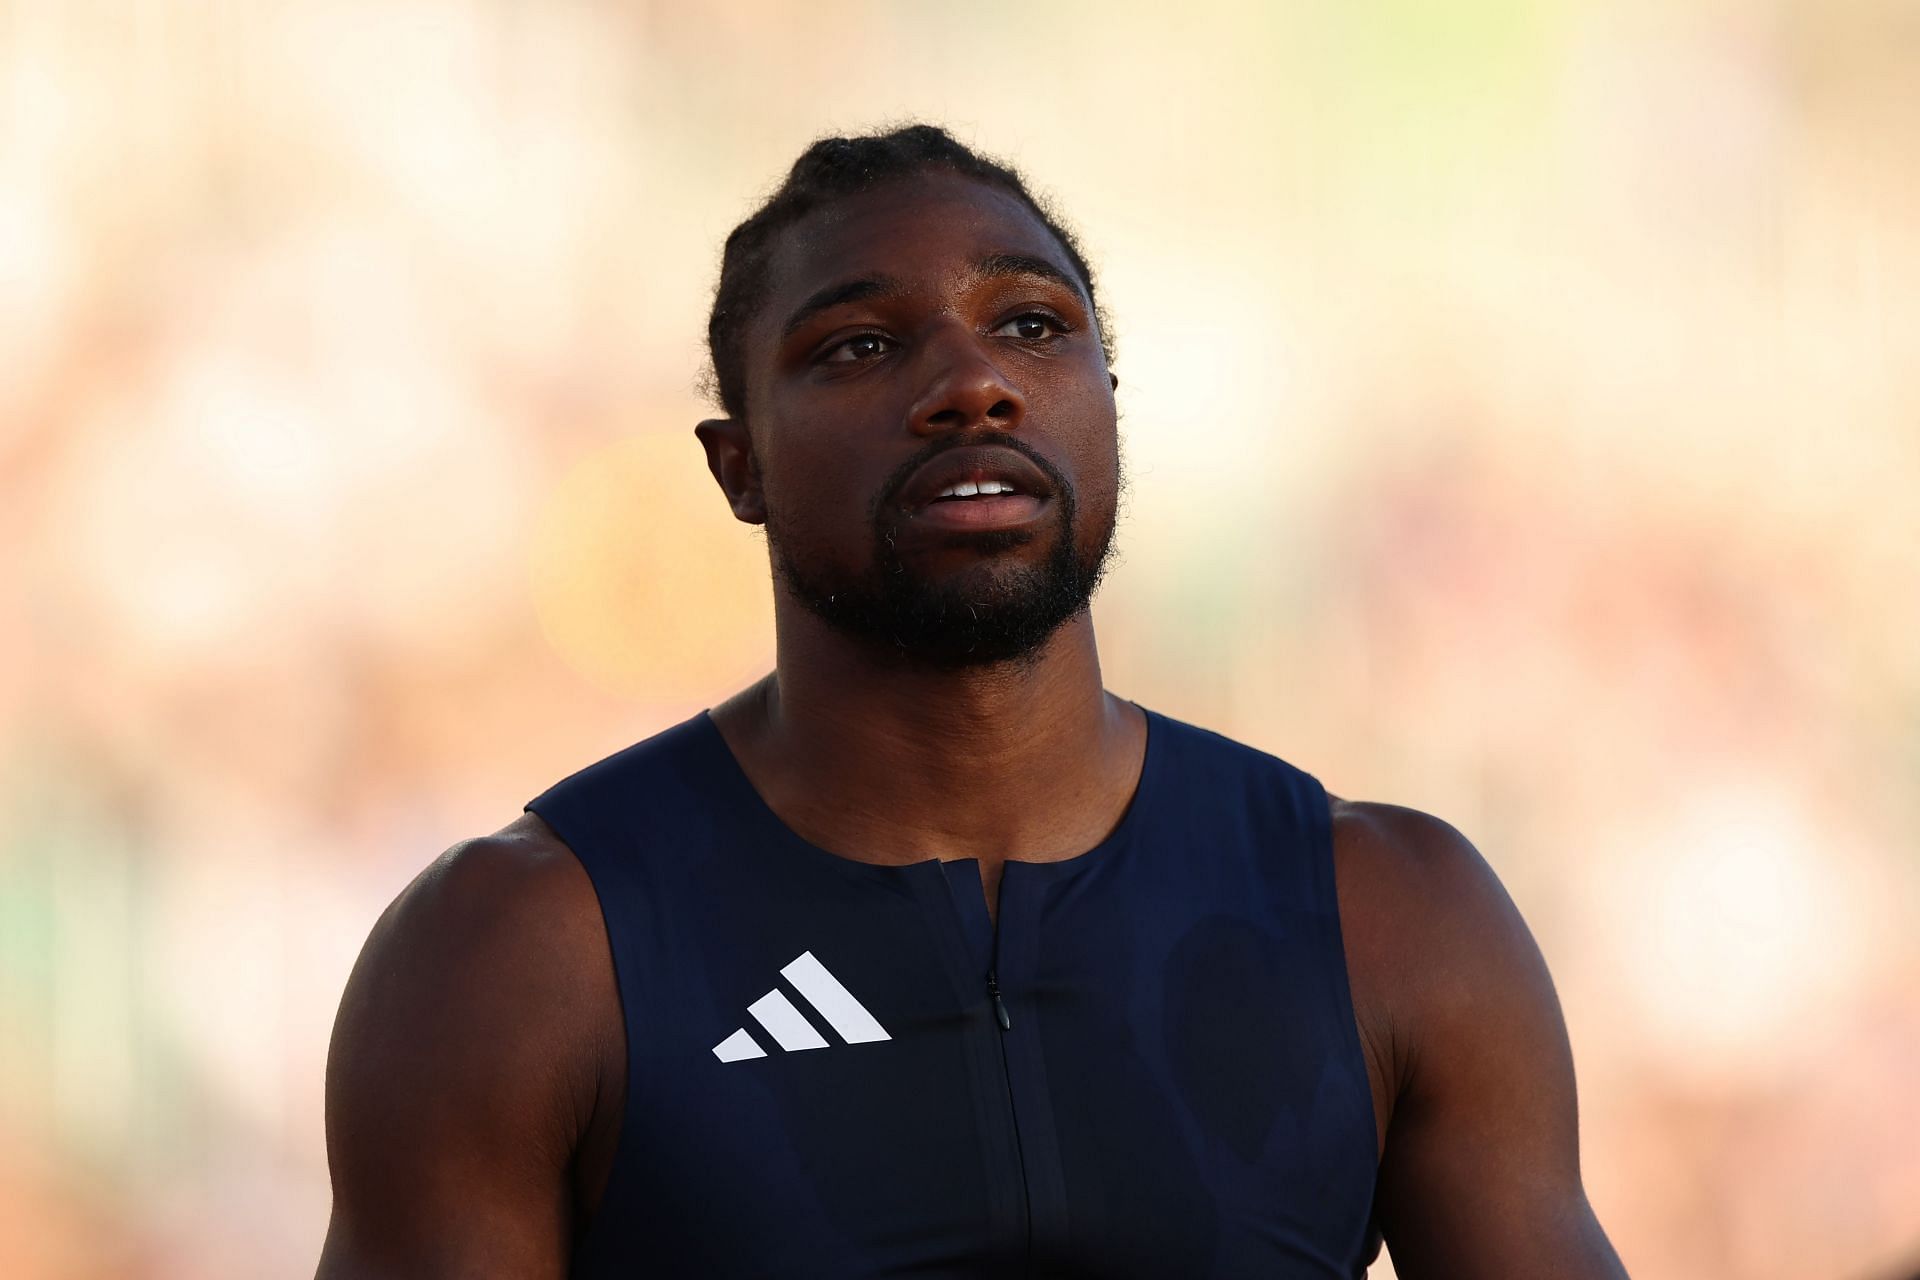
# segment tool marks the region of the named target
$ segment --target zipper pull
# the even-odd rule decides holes
[[[1009,1015],[1000,993],[997,982],[996,974],[990,970],[986,977],[987,989],[992,1001],[1000,1027],[1004,1031],[1010,1030],[1011,1025]]]

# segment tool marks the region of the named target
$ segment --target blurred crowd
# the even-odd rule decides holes
[[[728,695],[772,663],[766,548],[727,512],[693,440],[706,307],[721,240],[813,135],[923,117],[1023,166],[1083,234],[1115,329],[1129,498],[1097,616],[1110,688],[1287,757],[1342,795],[1424,807],[1458,825],[1498,869],[1550,961],[1574,1041],[1589,1192],[1636,1280],[1890,1280],[1920,1268],[1920,165],[1920,10],[1904,0],[1487,0],[1220,4],[1180,14],[1107,5],[674,6],[601,0],[0,1],[0,1276],[220,1279],[310,1272],[329,1211],[321,1105],[327,1038],[345,975],[379,911],[442,848],[501,826],[550,781]]]

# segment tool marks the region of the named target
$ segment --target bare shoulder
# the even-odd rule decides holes
[[[1390,926],[1403,944],[1441,945],[1449,954],[1458,948],[1499,950],[1517,943],[1511,927],[1519,922],[1518,912],[1492,866],[1467,837],[1445,820],[1417,809],[1387,803],[1352,801],[1330,796],[1335,864],[1344,918],[1351,906],[1361,927]],[[1430,952],[1420,957],[1422,969],[1438,958]]]
[[[1493,868],[1466,836],[1444,819],[1407,806],[1330,797],[1336,882],[1355,1013],[1373,1082],[1383,1144],[1396,1108],[1414,1085],[1423,1053],[1429,1058],[1514,1003],[1552,1001],[1551,985],[1533,938]]]
[[[593,885],[583,865],[544,821],[528,812],[493,834],[458,842],[420,872],[374,925],[360,964],[384,970],[383,984],[430,987],[440,1000],[471,987],[485,986],[488,1000],[500,1008],[524,999],[526,1016],[552,1023],[580,1014],[584,1028],[595,1024],[596,999],[611,980],[610,956]]]
[[[513,1274],[559,1275],[573,1221],[583,1210],[579,1157],[606,1117],[625,1054],[612,960],[593,887],[583,866],[539,818],[527,814],[496,833],[456,844],[419,873],[376,922],[346,983],[326,1068],[326,1132],[335,1201],[322,1275],[458,1275],[510,1259]]]
[[[1587,1199],[1581,1179],[1574,1066],[1564,1019],[1543,955],[1491,865],[1458,830],[1435,816],[1402,806],[1333,800],[1335,878],[1356,1018],[1373,1076],[1382,1152],[1374,1210],[1399,1274],[1409,1280],[1468,1275],[1556,1276],[1574,1280],[1624,1280],[1625,1273]]]
[[[449,1053],[485,1047],[497,1061],[505,1047],[495,1041],[530,1039],[544,1044],[543,1053],[566,1057],[547,1066],[571,1079],[599,1071],[609,1006],[618,1007],[610,954],[592,882],[580,862],[545,822],[528,812],[491,835],[461,841],[434,860],[402,891],[373,927],[344,997],[335,1039],[361,1033],[376,1039],[391,1026],[405,1026],[412,1043],[442,1044]]]
[[[555,832],[536,815],[528,811],[491,835],[464,840],[448,849],[421,872],[389,909],[390,914],[437,916],[437,923],[484,932],[502,924],[570,935],[599,927],[597,898],[585,868]],[[553,957],[564,964],[568,955]]]
[[[1465,836],[1449,823],[1429,813],[1402,805],[1329,796],[1337,854],[1369,863],[1391,863],[1401,875],[1423,879],[1467,876],[1486,864]]]

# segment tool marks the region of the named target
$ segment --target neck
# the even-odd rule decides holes
[[[1108,809],[1117,781],[1128,794],[1138,758],[1138,712],[1103,689],[1090,612],[1085,611],[1061,626],[1029,661],[973,669],[933,670],[876,656],[798,609],[780,609],[777,670],[714,712],[775,810],[837,852],[874,861],[916,861],[929,857],[1038,858],[1071,856],[1087,848],[1087,811]]]

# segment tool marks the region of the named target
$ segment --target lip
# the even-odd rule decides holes
[[[912,525],[923,529],[961,532],[1012,529],[1037,522],[1051,500],[1024,493],[1014,493],[947,501],[937,501],[909,512]]]
[[[978,516],[956,521],[956,527],[985,527],[1017,512],[1036,513],[1053,495],[1046,476],[1020,452],[1004,445],[977,445],[944,450],[913,472],[901,493],[901,506],[918,519],[952,508],[978,506],[983,509]],[[1012,487],[1015,493],[937,503],[936,496],[948,487],[964,482],[979,483],[990,479]],[[943,513],[941,523],[949,522]]]

